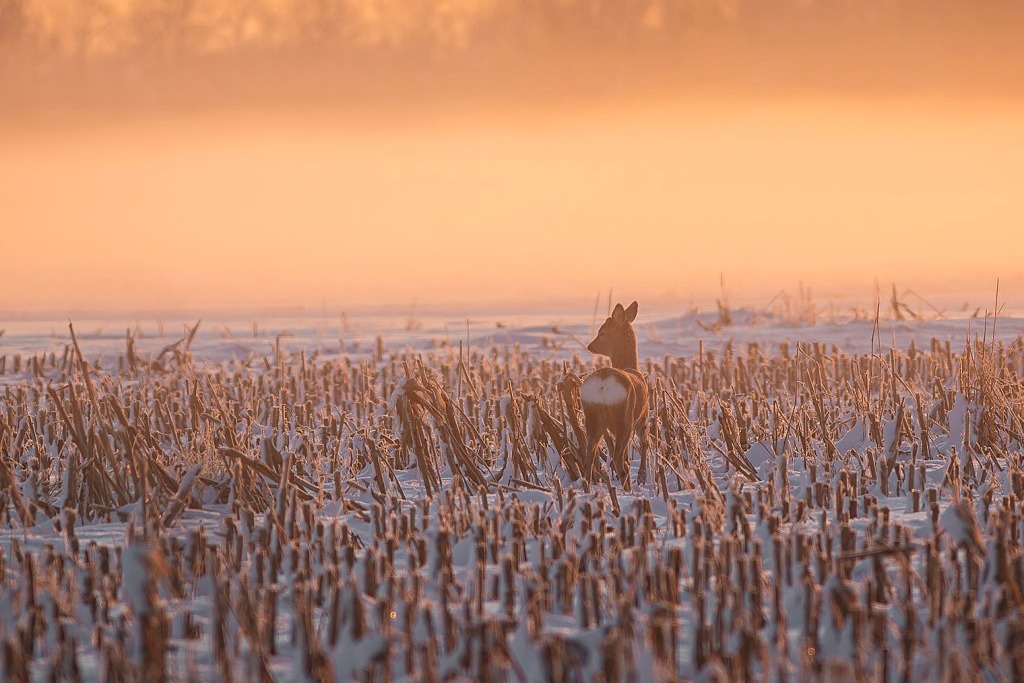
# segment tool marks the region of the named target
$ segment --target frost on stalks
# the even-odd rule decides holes
[[[521,348],[481,347],[458,356],[446,349],[334,360],[281,352],[253,362],[205,366],[188,357],[188,338],[165,354],[162,368],[142,362],[133,343],[121,373],[96,368],[76,351],[1,389],[0,411],[0,521],[8,531],[0,545],[0,618],[0,678],[227,680],[877,680],[1018,679],[1024,674],[1022,568],[1024,460],[1021,456],[1024,344],[973,346],[959,353],[942,344],[856,356],[823,344],[729,345],[691,357],[665,357],[642,362],[649,389],[650,477],[637,491],[624,492],[614,476],[581,477],[579,387],[592,366],[578,358],[557,363]],[[627,464],[634,482],[640,458],[634,443]],[[596,471],[608,473],[607,453],[600,451]]]

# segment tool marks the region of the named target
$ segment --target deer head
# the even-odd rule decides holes
[[[614,368],[637,370],[638,366],[637,338],[631,324],[636,319],[638,305],[635,300],[625,309],[620,303],[616,305],[611,315],[602,325],[597,336],[586,348],[593,353],[610,357]]]

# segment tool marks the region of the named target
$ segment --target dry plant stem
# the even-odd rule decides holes
[[[987,330],[958,350],[942,342],[853,356],[821,344],[729,346],[642,363],[650,398],[651,483],[628,493],[603,466],[583,481],[579,451],[587,443],[578,410],[583,358],[559,363],[515,349],[465,348],[428,354],[380,354],[376,361],[288,355],[282,345],[248,363],[199,366],[189,355],[194,327],[153,363],[140,356],[128,334],[120,373],[86,361],[76,340],[63,355],[29,364],[30,373],[0,391],[0,521],[10,532],[0,547],[0,605],[20,618],[0,622],[0,672],[6,680],[28,680],[40,673],[68,678],[91,657],[111,676],[212,680],[270,680],[289,666],[311,680],[602,678],[619,680],[764,679],[822,680],[841,676],[938,681],[967,675],[1009,680],[1022,672],[1024,469],[1022,430],[1024,343],[999,344]],[[158,570],[135,592],[129,556],[143,533]],[[984,541],[973,543],[947,514],[955,497],[966,503]],[[96,534],[99,523],[133,530],[130,543]],[[52,544],[31,541],[40,528],[60,529]]]

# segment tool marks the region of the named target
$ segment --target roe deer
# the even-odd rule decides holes
[[[607,435],[611,465],[626,489],[630,488],[628,454],[630,442],[635,432],[639,432],[641,444],[641,460],[637,483],[643,483],[646,474],[648,442],[647,426],[648,396],[646,380],[639,370],[637,339],[631,324],[636,317],[638,304],[634,301],[627,309],[617,303],[612,314],[601,327],[597,337],[586,347],[593,353],[609,356],[613,366],[598,369],[591,373],[580,386],[580,398],[585,418],[586,436],[586,450],[583,463],[585,479],[591,480],[600,440]]]

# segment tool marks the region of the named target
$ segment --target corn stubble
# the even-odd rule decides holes
[[[24,374],[0,393],[0,521],[7,530],[0,554],[0,673],[5,680],[454,680],[863,680],[1020,680],[1024,675],[1022,388],[1024,345],[970,341],[960,353],[941,343],[855,357],[820,344],[732,347],[645,362],[651,400],[652,482],[631,495],[622,491],[602,460],[592,483],[580,477],[579,377],[591,368],[580,359],[560,364],[511,347],[461,352],[375,354],[371,360],[290,356],[278,346],[270,357],[203,367],[187,350],[195,329],[158,358],[143,362],[134,352],[131,335],[117,372],[86,361],[75,343],[61,356],[0,360],[0,367]]]

